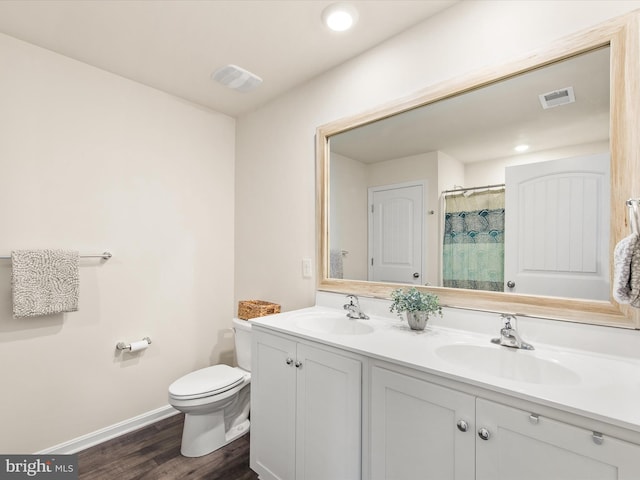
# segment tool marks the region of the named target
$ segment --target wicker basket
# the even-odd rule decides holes
[[[280,305],[278,304],[260,300],[246,300],[244,301],[239,301],[238,310],[238,318],[246,320],[277,313],[280,313]]]

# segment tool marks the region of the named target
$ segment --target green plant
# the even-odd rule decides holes
[[[394,290],[391,294],[392,304],[390,308],[390,312],[396,312],[401,317],[402,312],[411,312],[422,311],[430,313],[436,313],[442,317],[442,308],[439,303],[439,299],[436,295],[419,291],[414,286],[406,290],[400,289]]]

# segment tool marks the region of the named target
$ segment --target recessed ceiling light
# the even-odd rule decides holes
[[[529,145],[521,144],[522,145],[518,145],[513,149],[517,152],[521,153],[526,151],[529,149]]]
[[[324,9],[322,13],[322,20],[328,28],[334,31],[345,31],[351,28],[358,21],[358,13],[355,7],[346,3],[335,3]]]

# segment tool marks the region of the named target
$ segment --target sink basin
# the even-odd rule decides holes
[[[347,319],[346,314],[320,313],[311,312],[313,313],[304,315],[298,320],[296,324],[299,328],[319,333],[354,335],[359,335],[371,333],[374,328],[364,322],[366,321]]]
[[[454,344],[440,347],[436,349],[436,355],[451,364],[471,370],[497,377],[521,382],[539,384],[576,384],[580,382],[580,378],[575,372],[560,364],[557,360],[540,358],[534,352],[490,345],[485,346],[466,344]]]

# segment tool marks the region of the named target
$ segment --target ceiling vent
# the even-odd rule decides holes
[[[575,98],[574,94],[573,87],[567,87],[565,88],[545,93],[539,95],[539,99],[543,108],[546,109],[575,102]]]
[[[256,88],[261,85],[262,79],[256,75],[242,68],[232,64],[230,64],[220,68],[211,74],[212,79],[232,89],[242,92],[248,92]]]

